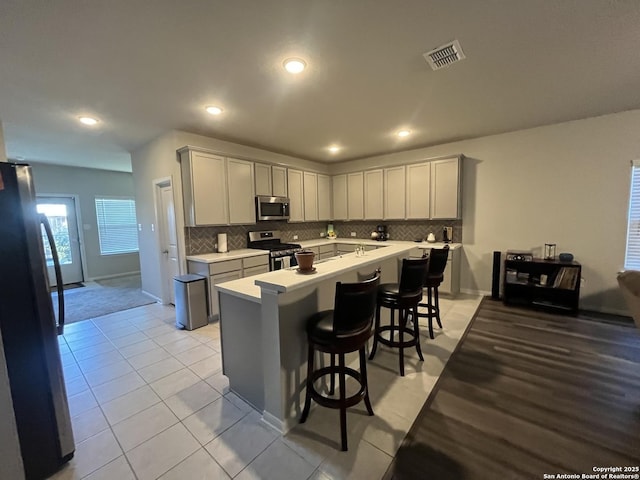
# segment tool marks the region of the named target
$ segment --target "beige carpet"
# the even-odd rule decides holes
[[[65,307],[65,323],[67,324],[100,316],[148,304],[155,303],[154,299],[142,292],[140,275],[133,275],[90,282],[85,282],[85,287],[72,289],[64,291]],[[53,292],[52,297],[55,312],[57,316],[57,293]]]

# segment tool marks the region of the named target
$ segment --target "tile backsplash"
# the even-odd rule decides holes
[[[298,235],[297,241],[320,239],[320,232],[326,232],[328,222],[316,222],[294,223],[272,221],[249,225],[204,227],[185,227],[186,255],[195,255],[215,252],[217,247],[217,234],[222,233],[227,233],[228,250],[235,250],[247,247],[247,232],[265,230],[282,230],[282,241],[287,242],[294,242],[293,236]],[[444,226],[453,226],[453,242],[462,242],[462,220],[442,221],[410,221],[401,220],[384,222],[368,221],[333,221],[334,229],[339,238],[350,238],[351,232],[355,232],[357,238],[369,238],[371,233],[379,223],[387,225],[390,239],[411,241],[419,239],[425,239],[429,233],[434,233],[437,241],[442,241]]]

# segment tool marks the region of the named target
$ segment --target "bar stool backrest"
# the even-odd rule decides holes
[[[430,277],[435,277],[443,275],[447,263],[449,250],[449,246],[445,244],[445,247],[441,249],[431,248],[429,256],[429,266],[427,275]]]
[[[399,291],[403,293],[421,291],[427,273],[427,269],[430,262],[430,258],[422,258],[420,259],[403,259],[400,282],[399,287]]]
[[[380,280],[379,274],[376,274],[373,278],[359,283],[345,283],[337,282],[335,296],[333,329],[335,334],[340,335],[348,334],[354,332],[364,329],[368,326],[371,327],[376,307],[376,303],[377,291]]]

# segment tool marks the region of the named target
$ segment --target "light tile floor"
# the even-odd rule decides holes
[[[56,480],[203,479],[373,479],[382,477],[477,308],[481,297],[461,296],[454,300],[441,299],[443,330],[436,328],[436,338],[430,341],[426,327],[420,329],[425,362],[419,362],[415,351],[407,351],[405,362],[406,377],[399,377],[397,352],[380,345],[375,358],[368,363],[370,394],[375,416],[369,417],[361,403],[348,412],[349,452],[339,452],[339,412],[314,406],[306,423],[297,426],[283,438],[263,423],[260,414],[229,390],[227,378],[222,374],[219,328],[217,322],[190,332],[175,329],[175,309],[154,304],[68,325],[60,344],[76,446],[75,458],[52,478]]]

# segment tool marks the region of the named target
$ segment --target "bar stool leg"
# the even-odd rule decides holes
[[[374,358],[377,348],[380,325],[381,306],[379,305],[376,307],[375,322],[373,338],[373,345],[369,356],[369,360],[372,360]]]
[[[340,400],[340,419],[341,437],[342,451],[348,451],[347,442],[346,413],[346,390],[345,367],[345,354],[339,354],[339,367],[340,371],[339,376]]]
[[[437,323],[440,328],[442,328],[440,317],[439,300],[438,287],[434,287],[435,292],[434,293],[435,298],[436,318]]]
[[[330,365],[332,373],[331,372],[330,381],[329,395],[334,395],[335,391],[335,376],[333,372],[334,372],[335,366],[335,354],[331,354],[331,361]]]
[[[308,363],[306,385],[305,405],[300,419],[300,423],[305,423],[309,413],[311,402],[311,390],[313,387],[312,376],[313,372],[314,356],[314,349],[310,341],[309,343],[308,350]]]
[[[361,380],[365,393],[364,400],[368,413],[370,416],[374,415],[369,396],[366,361],[366,356],[365,349],[363,346],[360,350],[360,360]]]
[[[418,317],[418,307],[416,306],[411,317],[415,319],[413,323],[415,340],[416,340],[416,349],[420,360],[424,362],[424,360],[421,349],[419,332]]]
[[[434,339],[434,337],[432,321],[433,316],[432,315],[433,311],[432,302],[432,287],[428,287],[427,292],[428,290],[428,304],[427,308],[428,314],[428,320],[429,334],[431,339]]]
[[[404,347],[402,346],[404,334],[404,329],[406,325],[407,319],[407,311],[401,309],[399,313],[400,313],[398,332],[399,332],[399,344],[400,342],[399,351],[399,359],[400,375],[404,377]]]

